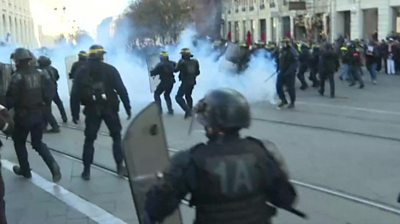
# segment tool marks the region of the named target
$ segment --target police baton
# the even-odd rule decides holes
[[[273,74],[268,77],[265,81],[266,82],[267,82],[273,77],[278,74],[276,73],[278,72],[274,72]]]
[[[298,210],[294,208],[286,208],[284,209],[291,213],[299,217],[304,219],[308,219],[308,216],[304,213],[303,212]]]

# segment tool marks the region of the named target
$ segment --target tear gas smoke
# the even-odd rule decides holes
[[[164,50],[168,51],[170,55],[170,59],[176,61],[180,60],[180,50],[186,47],[190,48],[194,57],[199,61],[201,74],[197,77],[197,84],[194,89],[193,94],[194,103],[204,96],[209,90],[222,87],[233,88],[245,95],[250,102],[268,101],[274,103],[276,75],[269,79],[275,71],[275,65],[274,61],[266,58],[266,51],[261,51],[252,56],[249,65],[248,69],[239,75],[232,71],[234,65],[226,60],[224,55],[217,60],[218,53],[212,50],[212,44],[207,41],[198,41],[195,45],[192,40],[196,34],[193,28],[189,27],[183,32],[177,45],[173,45],[165,46]],[[107,43],[99,43],[108,47],[105,61],[113,65],[118,69],[127,88],[133,108],[136,112],[150,102],[153,101],[153,95],[150,91],[148,69],[145,61],[140,56],[128,53],[125,46],[122,41]],[[66,67],[65,64],[65,57],[75,55],[81,50],[87,50],[92,43],[86,42],[74,47],[64,44],[60,44],[44,54],[52,59],[52,65],[58,69],[60,74],[59,87],[59,94],[63,101],[65,106],[69,107],[69,99]],[[0,61],[4,63],[9,63],[9,57],[15,47],[4,47],[0,49]],[[176,82],[173,91],[171,95],[173,100],[180,84],[176,75]],[[177,113],[182,111],[175,102],[174,108]],[[34,49],[34,53],[37,57],[44,53]],[[126,37],[128,37],[128,28],[119,30],[126,30]]]

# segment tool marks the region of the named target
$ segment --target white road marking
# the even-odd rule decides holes
[[[366,112],[382,114],[393,115],[400,116],[400,114],[399,112],[389,111],[374,109],[364,108],[360,107],[356,107],[340,105],[336,105],[317,103],[312,103],[308,102],[298,101],[297,104],[310,105],[323,107],[332,108],[337,108],[349,110],[353,110]]]
[[[32,172],[32,177],[30,181],[35,185],[58,199],[73,208],[85,215],[92,220],[98,223],[103,224],[127,224],[127,223],[111,214],[94,204],[78,196],[59,185],[58,185],[47,180],[42,177],[34,172]],[[15,164],[7,160],[1,159],[2,167],[12,172],[12,168]]]

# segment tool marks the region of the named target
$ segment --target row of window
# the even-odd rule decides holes
[[[226,10],[227,14],[235,13],[244,12],[248,9],[250,11],[254,11],[257,6],[256,7],[257,1],[257,0],[231,0],[228,4],[227,2]],[[269,1],[269,7],[271,8],[275,8],[276,6],[275,0],[258,0],[258,5],[259,9],[262,10],[266,8],[266,2]],[[283,5],[287,5],[287,0],[283,0]],[[282,0],[277,0],[280,1]]]
[[[33,26],[32,22],[27,20],[10,16],[6,16],[4,13],[0,18],[0,23],[1,27],[0,31],[3,31],[3,35],[6,34],[10,33],[11,37],[14,42],[25,42],[29,39],[28,37],[32,31],[32,29],[31,29]],[[3,37],[0,38],[1,39],[3,39]]]

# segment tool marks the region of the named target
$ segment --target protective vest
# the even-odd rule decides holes
[[[174,77],[175,63],[170,61],[164,61],[166,62],[162,62],[158,65],[160,66],[159,69],[160,69],[159,73],[160,80],[163,82],[174,82]]]
[[[105,86],[104,74],[100,73],[101,74],[91,74],[90,72],[84,75],[86,76],[83,79],[83,87],[81,93],[81,101],[82,105],[89,106],[87,105],[101,104],[105,104],[107,101],[107,97],[106,93]]]
[[[274,209],[266,204],[268,200],[266,193],[267,175],[263,168],[266,162],[263,164],[262,157],[256,154],[264,149],[249,140],[237,138],[231,141],[222,143],[210,143],[207,145],[200,146],[192,152],[192,159],[195,164],[198,182],[199,183],[192,192],[191,203],[196,206],[196,224],[262,224],[269,223],[270,219],[274,214]]]
[[[180,61],[182,68],[182,69],[179,76],[183,83],[190,84],[196,84],[196,78],[198,74],[199,76],[198,67],[198,61],[193,59],[188,59],[190,60],[182,60]]]
[[[21,80],[21,86],[22,88],[20,92],[20,96],[18,105],[21,109],[29,111],[41,110],[46,102],[43,89],[44,89],[44,74],[39,70],[35,69],[28,73],[18,73],[14,75],[20,76]]]

